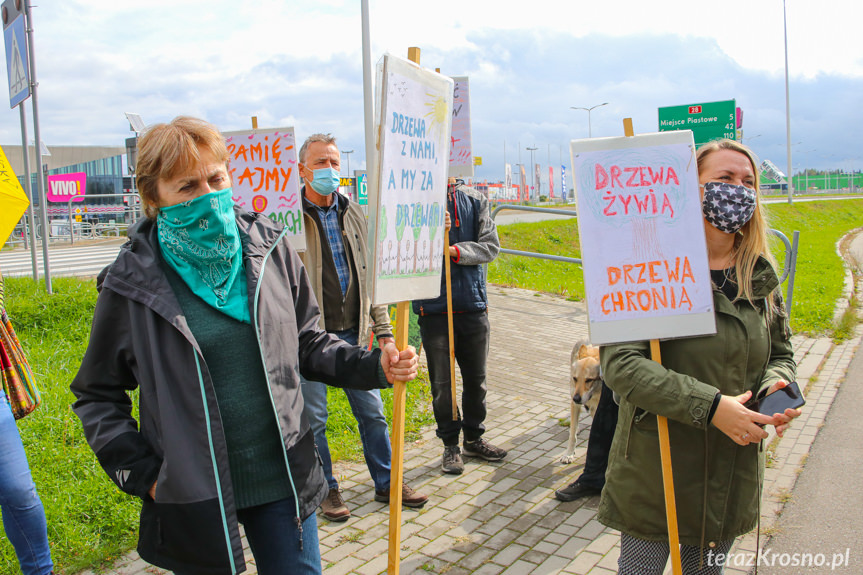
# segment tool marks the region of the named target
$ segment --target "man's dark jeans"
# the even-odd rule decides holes
[[[618,406],[613,399],[613,393],[603,382],[599,402],[591,426],[588,443],[584,471],[575,482],[600,489],[604,487],[608,459],[618,419]]]
[[[489,348],[490,329],[487,312],[453,313],[454,352],[463,380],[462,404],[458,420],[453,422],[450,374],[447,314],[424,315],[418,318],[423,345],[428,361],[434,413],[437,424],[437,435],[446,446],[458,445],[460,430],[464,432],[465,441],[473,442],[481,437],[486,429],[483,423],[486,417],[486,365]]]

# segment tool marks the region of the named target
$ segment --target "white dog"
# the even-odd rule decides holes
[[[567,450],[560,459],[561,463],[572,463],[575,459],[574,451],[581,407],[590,412],[591,416],[595,415],[601,392],[602,381],[600,371],[599,348],[590,344],[586,339],[577,342],[573,348],[571,355],[571,376],[570,380],[571,414],[569,440]]]

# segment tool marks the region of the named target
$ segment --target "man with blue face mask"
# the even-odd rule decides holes
[[[371,330],[376,335],[380,346],[394,341],[386,305],[372,306],[365,288],[367,256],[364,248],[367,235],[366,219],[358,205],[336,192],[340,181],[340,154],[334,137],[328,134],[314,134],[306,139],[299,152],[299,173],[304,183],[302,191],[307,250],[301,256],[308,271],[313,289],[321,310],[320,320],[322,328],[353,344],[368,345]],[[375,487],[375,501],[389,503],[391,446],[379,390],[365,391],[344,389],[358,423],[365,459]],[[322,383],[303,379],[302,390],[305,404],[304,411],[310,422],[330,490],[321,507],[324,516],[332,521],[346,521],[350,516],[350,511],[341,497],[338,481],[333,476],[331,459],[326,437],[327,407],[327,386]],[[402,503],[409,507],[422,507],[429,498],[404,484],[402,488]]]

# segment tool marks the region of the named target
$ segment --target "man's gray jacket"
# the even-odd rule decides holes
[[[345,198],[333,198],[340,202],[339,217],[345,249],[351,259],[350,263],[355,274],[354,281],[358,282],[360,308],[358,322],[359,344],[365,347],[368,343],[370,329],[379,337],[393,334],[386,305],[372,306],[366,283],[366,275],[369,271],[366,251],[367,225],[366,218],[357,204]],[[322,241],[326,241],[321,235],[318,226],[310,215],[304,210],[304,226],[306,237],[306,250],[300,256],[309,274],[312,287],[317,300],[323,302],[323,258]],[[326,329],[323,312],[320,317],[321,329]]]

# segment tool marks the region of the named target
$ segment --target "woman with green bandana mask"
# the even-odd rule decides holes
[[[286,238],[284,228],[263,215],[246,212],[233,205],[225,141],[214,125],[192,118],[183,117],[149,128],[140,139],[136,176],[147,218],[134,225],[116,261],[99,275],[100,288],[88,350],[71,388],[78,399],[73,407],[102,466],[121,490],[142,499],[138,554],[147,561],[176,573],[234,574],[244,569],[244,554],[238,524],[242,522],[259,574],[320,574],[321,566],[315,511],[328,491],[310,427],[304,415],[299,375],[341,387],[360,389],[384,388],[394,381],[409,381],[415,376],[417,360],[413,347],[399,352],[392,343],[377,351],[360,350],[319,328],[319,309],[304,267]],[[139,418],[133,420],[128,391],[140,387]]]

